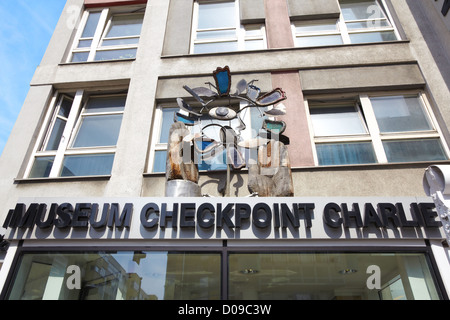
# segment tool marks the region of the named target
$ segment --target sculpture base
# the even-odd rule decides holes
[[[166,182],[166,186],[165,195],[167,197],[201,197],[201,189],[199,185],[191,181],[183,180],[171,180]]]

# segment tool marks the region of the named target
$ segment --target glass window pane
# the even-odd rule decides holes
[[[85,112],[86,113],[112,112],[118,112],[123,111],[125,106],[126,100],[126,96],[113,96],[109,97],[94,97],[90,98],[86,107]]]
[[[94,12],[90,13],[84,30],[82,35],[81,38],[85,38],[94,37],[95,32],[100,18],[101,12]]]
[[[298,47],[308,47],[321,46],[338,45],[343,44],[343,41],[341,35],[323,35],[319,36],[311,36],[297,37],[295,41],[295,45]]]
[[[166,172],[166,165],[167,155],[167,151],[163,150],[165,151],[155,151],[154,163],[153,170],[154,173],[161,173]]]
[[[437,288],[432,279],[431,270],[426,256],[422,254],[410,253],[316,253],[231,253],[229,257],[229,300],[379,300],[383,299],[402,300],[439,300]],[[391,291],[392,295],[380,294],[380,290],[372,290],[368,288],[367,283],[369,266],[377,266],[381,272],[380,276],[382,289]],[[401,282],[394,281],[401,278]]]
[[[132,59],[136,58],[137,48],[131,49],[111,50],[107,50],[97,51],[94,61],[118,60],[128,59]]]
[[[57,150],[59,146],[61,139],[64,130],[66,125],[66,121],[59,118],[56,118],[55,123],[53,127],[52,132],[50,136],[45,150],[47,151],[52,150]]]
[[[110,46],[129,45],[135,45],[139,43],[139,38],[123,38],[119,39],[107,39],[103,40],[102,45],[104,47]]]
[[[163,108],[162,111],[162,118],[161,131],[159,141],[159,143],[168,143],[169,139],[169,133],[171,126],[174,122],[174,113],[179,111],[179,109],[175,108]]]
[[[198,40],[215,39],[222,39],[220,38],[227,39],[232,39],[236,38],[236,30],[219,30],[215,31],[207,31],[197,32],[197,38]]]
[[[140,35],[142,26],[143,14],[136,14],[132,15],[115,16],[112,20],[110,29],[107,34],[106,38],[115,37],[136,36]]]
[[[232,27],[236,27],[235,8],[235,1],[227,1],[229,2],[215,3],[203,3],[199,4],[199,14],[198,29],[210,29]]]
[[[75,52],[77,53],[73,53],[72,57],[72,61],[70,62],[85,62],[87,61],[89,56],[89,52]]]
[[[300,23],[296,25],[296,32],[299,33],[317,32],[332,31],[337,31],[337,26],[336,21],[332,21],[334,22],[322,22]]]
[[[72,106],[73,100],[63,97],[62,103],[61,103],[59,112],[57,114],[63,117],[68,118],[70,111]]]
[[[331,165],[365,164],[374,163],[377,163],[373,148],[371,143],[367,142],[358,142],[356,143],[341,143],[319,144],[316,145],[317,154],[320,166]]]
[[[383,144],[389,162],[393,163],[398,162],[432,161],[447,160],[447,157],[441,143],[438,139],[419,139],[415,140],[406,140],[384,141]]]
[[[374,97],[370,98],[377,121],[381,132],[385,133],[388,132],[397,132],[416,131],[431,130],[433,129],[430,123],[418,96],[392,96],[390,97]]]
[[[25,253],[20,261],[20,266],[11,287],[8,299],[15,300],[219,300],[221,296],[221,255],[217,253],[202,253],[131,251],[115,252],[48,253]],[[69,289],[66,284],[67,278],[67,267],[72,265],[79,266],[81,273],[81,289]]]
[[[36,157],[36,158],[34,163],[28,178],[44,178],[49,177],[52,167],[54,159],[53,155],[52,157]]]
[[[366,1],[356,0],[339,0],[340,4],[342,13],[346,21],[353,20],[358,20],[380,18],[385,17],[385,16],[382,10],[375,0]]]
[[[264,40],[246,40],[245,43],[245,50],[259,50],[264,49]]]
[[[63,168],[61,173],[61,177],[80,176],[105,175],[111,174],[112,167],[114,159],[114,154],[99,154],[97,155],[87,155],[65,156],[63,163]]]
[[[375,32],[355,33],[351,33],[349,34],[351,42],[352,43],[370,43],[375,42],[394,41],[398,39],[393,31],[388,31],[386,32]]]
[[[91,116],[83,118],[79,131],[73,144],[73,148],[89,147],[112,146],[116,145],[122,121],[122,114],[117,115]]]
[[[348,29],[353,30],[357,29],[376,28],[390,27],[390,25],[388,21],[384,19],[385,20],[371,20],[360,22],[356,22],[348,23],[346,24]]]
[[[237,41],[233,41],[231,42],[221,42],[213,43],[195,44],[194,49],[194,53],[209,53],[224,52],[228,52],[237,51],[238,49],[238,45]]]
[[[310,110],[311,118],[313,125],[315,136],[327,136],[346,135],[365,134],[366,130],[359,113],[354,106],[346,106],[342,107],[311,107]]]
[[[89,48],[91,45],[92,44],[92,40],[80,40],[78,44],[78,48]]]

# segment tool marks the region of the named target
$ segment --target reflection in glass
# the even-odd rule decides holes
[[[95,155],[83,155],[65,156],[63,163],[63,169],[62,167],[61,177],[82,176],[105,175],[110,175],[112,169],[114,158],[114,154],[97,154]]]
[[[356,142],[354,143],[337,143],[317,144],[316,147],[319,165],[335,165],[358,164],[363,164],[376,163],[376,159],[374,151],[371,142]]]
[[[72,58],[72,62],[85,62],[87,61],[89,56],[89,52],[75,52],[77,53],[73,53]]]
[[[54,155],[49,157],[36,157],[35,161],[32,167],[31,171],[29,175],[29,178],[44,178],[49,177],[51,169],[52,169],[54,159]]]
[[[403,162],[426,161],[434,161],[447,160],[447,157],[441,143],[438,139],[419,139],[415,140],[389,140],[382,142],[389,162]]]
[[[214,3],[201,3],[199,6],[199,14],[198,29],[207,29],[220,28],[235,27],[235,1],[226,1],[228,2]]]
[[[97,51],[94,61],[118,60],[127,59],[132,59],[136,58],[137,48],[133,48],[131,49],[111,50],[107,50]]]
[[[398,39],[393,31],[386,31],[384,32],[378,32],[356,33],[351,33],[349,34],[351,41],[351,43],[370,43],[375,42],[394,41]]]
[[[370,98],[377,121],[381,132],[385,133],[390,132],[400,132],[417,131],[432,130],[432,128],[425,113],[419,98],[416,96],[390,96],[386,97],[374,97]]]
[[[314,107],[310,108],[311,120],[313,124],[315,137],[322,136],[351,135],[360,134],[364,134],[367,132],[361,116],[355,106],[346,106],[340,107]]]
[[[421,254],[377,254],[305,253],[237,253],[229,255],[229,299],[234,300],[377,300],[382,299],[431,300],[439,298],[426,258]],[[368,276],[366,272],[369,266],[378,266],[381,272],[380,277],[381,289],[393,284],[393,280],[400,279],[391,290],[392,295],[381,294],[379,289],[370,290],[367,285]]]
[[[229,42],[225,42],[203,43],[198,43],[194,45],[194,53],[200,54],[201,53],[213,53],[222,52],[237,51],[238,47],[238,42],[236,41],[233,41]]]
[[[122,120],[122,114],[118,114],[116,115],[105,115],[84,117],[80,128],[73,144],[73,148],[108,146],[116,146]]]
[[[100,18],[101,12],[91,12],[89,15],[85,28],[81,37],[82,38],[90,38],[94,37],[97,26]]]
[[[141,32],[143,16],[142,14],[135,14],[133,15],[122,15],[114,16],[112,20],[110,29],[107,34],[106,38],[116,37],[135,36],[139,36]]]
[[[58,118],[55,121],[52,132],[49,138],[49,140],[47,144],[46,151],[53,150],[57,150],[59,145],[66,125],[66,121],[62,119]]]
[[[217,300],[221,298],[220,263],[220,254],[197,253],[147,252],[143,251],[129,252],[70,253],[33,253],[25,254],[22,258],[18,272],[9,295],[9,299],[20,300]],[[67,267],[72,265],[79,266],[81,273],[81,289],[68,289],[66,284],[70,275],[66,272]]]
[[[167,151],[163,150],[165,151],[155,151],[154,165],[153,170],[154,173],[162,173],[166,172],[166,167]]]
[[[343,44],[343,41],[341,35],[320,35],[316,36],[306,36],[298,37],[295,39],[295,43],[297,47],[306,47],[325,46],[338,45]]]

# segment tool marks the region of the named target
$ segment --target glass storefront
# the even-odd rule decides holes
[[[6,297],[15,300],[219,300],[223,298],[235,300],[412,300],[432,300],[440,298],[427,253],[338,253],[262,252],[258,253],[236,252],[180,252],[158,251],[106,251],[102,252],[25,252],[21,254]]]

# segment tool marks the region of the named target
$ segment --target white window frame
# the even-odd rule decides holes
[[[107,46],[102,46],[102,44],[111,27],[112,21],[114,17],[128,15],[137,15],[141,12],[114,12],[113,8],[104,8],[102,9],[88,9],[84,11],[81,21],[71,48],[71,52],[68,56],[67,63],[72,63],[73,56],[77,53],[89,52],[88,58],[86,62],[100,61],[102,60],[95,60],[95,57],[98,52],[107,51],[114,51],[126,49],[137,49],[139,45],[139,40],[136,44]],[[90,13],[100,13],[100,16],[94,36],[87,38],[82,38],[82,35],[86,26]],[[91,47],[78,48],[79,41],[84,40],[92,40]],[[136,38],[140,39],[141,35],[134,35],[136,36],[116,37],[114,39]],[[123,59],[116,59],[111,61],[122,60]],[[144,17],[144,12],[142,12],[142,16]]]
[[[190,49],[190,54],[195,54],[195,45],[200,44],[206,44],[230,42],[236,42],[237,46],[237,51],[246,51],[246,42],[254,40],[263,40],[263,47],[261,50],[267,49],[267,42],[265,24],[258,24],[260,23],[245,25],[241,25],[240,20],[240,9],[239,0],[234,0],[235,4],[235,26],[226,28],[198,29],[199,17],[199,6],[203,3],[207,3],[234,2],[229,0],[215,1],[206,2],[205,0],[196,0],[194,3]],[[197,39],[197,32],[220,31],[225,31],[227,30],[233,30],[236,32],[236,36],[227,38],[223,37],[219,38]],[[260,35],[254,36],[247,36],[246,32],[248,28],[254,28],[255,26],[260,28]]]
[[[85,155],[116,154],[116,146],[83,147],[77,148],[72,147],[75,138],[82,123],[85,110],[89,99],[97,97],[126,96],[126,94],[90,95],[88,97],[84,90],[78,90],[75,94],[70,112],[57,150],[45,151],[48,137],[53,129],[56,117],[53,115],[59,111],[59,102],[64,94],[56,92],[51,101],[50,106],[45,116],[44,123],[36,141],[32,155],[25,171],[24,177],[28,179],[32,170],[36,158],[43,157],[54,157],[52,168],[48,177],[36,178],[41,179],[57,178],[61,176],[65,156]],[[90,113],[90,116],[98,115],[123,114],[125,111],[116,111],[112,112]]]
[[[344,44],[345,44],[340,27],[339,19],[324,19],[320,20],[316,20],[298,21],[291,23],[291,27],[294,40],[294,44],[296,44],[298,38],[317,37],[332,35],[332,36],[336,35],[340,36]],[[320,25],[322,21],[323,23],[330,22],[334,22],[336,26],[336,30],[331,31],[319,31],[301,32],[297,32],[297,27],[302,25],[311,24],[315,24]]]
[[[426,95],[423,91],[407,91],[382,92],[367,94],[355,94],[350,96],[357,99],[360,104],[362,113],[364,114],[365,124],[368,130],[368,135],[344,135],[325,137],[315,137],[312,120],[310,114],[310,104],[308,100],[315,100],[324,99],[329,100],[331,105],[333,105],[333,95],[325,96],[315,96],[305,97],[304,101],[307,111],[307,117],[310,134],[310,139],[313,146],[313,155],[315,166],[320,166],[316,146],[317,144],[330,143],[363,142],[371,142],[373,147],[376,159],[378,164],[389,164],[383,144],[384,141],[395,140],[403,140],[405,141],[417,139],[439,139],[443,148],[446,157],[450,159],[450,150],[436,119]],[[433,128],[429,130],[403,132],[381,133],[378,124],[370,99],[372,97],[379,97],[400,96],[398,95],[409,96],[417,96],[420,101],[425,115]],[[336,102],[341,98],[336,96]],[[346,164],[341,166],[348,166]]]
[[[379,18],[359,20],[355,20],[345,21],[342,12],[340,15],[339,19],[336,19],[337,23],[337,31],[325,31],[307,32],[303,33],[297,32],[296,27],[302,24],[310,24],[333,21],[330,19],[315,20],[299,21],[295,21],[291,23],[291,27],[294,41],[294,45],[296,43],[296,39],[302,37],[317,37],[329,35],[341,35],[344,45],[352,44],[350,34],[357,34],[381,32],[394,32],[396,39],[395,41],[401,40],[401,38],[392,15],[387,7],[386,0],[376,0],[385,18]],[[374,20],[386,20],[390,25],[390,27],[368,28],[349,30],[346,23],[372,21]]]

